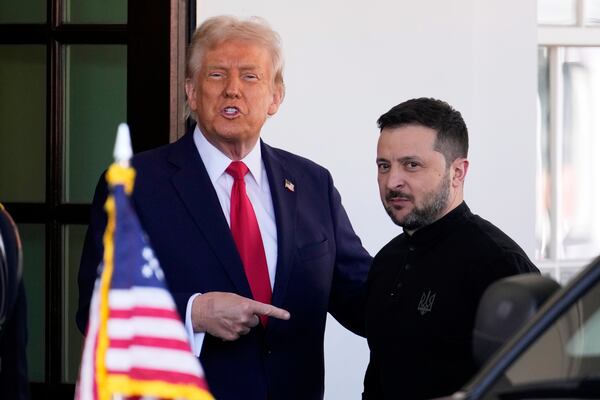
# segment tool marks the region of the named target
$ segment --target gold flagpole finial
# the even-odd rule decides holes
[[[135,176],[135,170],[130,167],[130,160],[133,154],[132,149],[129,129],[127,124],[121,123],[118,127],[114,150],[113,154],[115,161],[109,168],[106,175],[107,183],[112,186],[119,184],[123,184],[127,194],[131,194]]]

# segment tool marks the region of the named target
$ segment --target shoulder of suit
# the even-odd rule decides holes
[[[284,165],[289,169],[305,173],[309,170],[317,171],[322,174],[329,174],[328,170],[315,162],[307,158],[290,152],[285,150],[273,147],[263,142],[264,147],[268,154],[270,156]]]
[[[158,159],[167,159],[169,155],[172,148],[180,145],[180,138],[178,141],[160,146],[155,148],[143,151],[135,154],[132,159],[132,163],[135,168],[146,166],[148,164],[155,165]]]

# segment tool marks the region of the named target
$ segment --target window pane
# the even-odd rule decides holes
[[[65,169],[64,201],[75,203],[87,203],[91,202],[95,186],[102,171],[108,166],[112,159],[112,152],[118,124],[126,120],[126,45],[73,45],[67,47],[65,51]]]
[[[0,23],[44,23],[46,20],[46,8],[47,0],[4,0],[0,2]]]
[[[550,223],[551,189],[550,169],[549,124],[550,113],[549,112],[549,73],[548,48],[544,47],[540,47],[538,51],[538,102],[537,106],[538,118],[536,137],[537,146],[538,150],[536,160],[536,214],[536,238],[537,242],[536,251],[536,259],[546,259],[549,257],[551,228]]]
[[[86,226],[76,225],[71,225],[64,228],[65,257],[64,264],[65,270],[63,284],[63,308],[64,312],[63,329],[63,372],[62,376],[63,382],[70,383],[75,383],[77,379],[79,365],[81,356],[83,337],[76,326],[75,319],[75,315],[78,304],[78,292],[77,277],[81,253],[86,230]]]
[[[0,202],[43,202],[45,198],[45,148],[46,84],[46,46],[30,45],[0,45]]]
[[[28,369],[30,380],[34,382],[43,382],[45,378],[45,303],[45,229],[44,225],[24,224],[19,224],[18,228],[21,236],[23,248],[23,277],[26,291],[28,330],[28,343],[27,347]]]
[[[564,111],[562,165],[562,180],[563,184],[562,199],[563,206],[559,214],[559,219],[563,233],[562,242],[565,258],[572,259],[594,257],[600,253],[600,187],[600,136],[598,132],[600,128],[600,56],[600,48],[583,48],[571,47],[564,50],[565,57],[562,68],[564,79]]]
[[[538,23],[548,25],[574,25],[576,22],[576,0],[538,0]]]
[[[123,24],[127,23],[127,0],[89,0],[85,1],[77,0],[66,0],[64,4],[64,21],[68,23],[75,23],[79,24],[88,23]]]
[[[585,23],[588,25],[600,25],[600,0],[587,0],[587,7],[585,19]]]

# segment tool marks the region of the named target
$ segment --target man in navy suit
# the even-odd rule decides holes
[[[166,275],[167,282],[191,336],[193,350],[200,356],[211,392],[219,400],[322,399],[324,390],[323,340],[327,311],[354,333],[364,334],[364,285],[371,259],[353,230],[328,171],[309,160],[269,146],[260,140],[261,129],[268,117],[276,113],[284,97],[283,62],[278,35],[260,19],[241,20],[231,17],[215,17],[204,22],[194,34],[188,55],[186,89],[189,108],[197,123],[196,128],[175,143],[135,156],[133,162],[137,175],[132,201]],[[262,270],[270,300],[259,302],[253,299],[254,288],[245,257],[233,229],[232,191],[238,184],[228,171],[234,161],[241,161],[248,172],[242,179],[260,235],[258,246],[263,267],[251,266]],[[82,331],[86,329],[90,299],[97,268],[102,256],[102,234],[107,220],[102,207],[106,197],[106,186],[102,179],[96,191],[79,274],[80,298],[77,322]]]

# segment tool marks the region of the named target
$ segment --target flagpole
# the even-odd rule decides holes
[[[105,360],[109,344],[107,325],[109,310],[109,292],[114,266],[114,234],[116,222],[115,200],[111,190],[104,207],[108,215],[107,226],[103,237],[104,249],[104,264],[100,284],[100,322],[98,332],[98,350],[96,360],[96,376],[99,400],[110,400],[110,391],[108,386]],[[130,159],[132,155],[130,133],[127,124],[121,123],[118,128],[113,154],[115,162],[109,168],[106,174],[106,181],[110,188],[122,183],[128,196],[132,191],[136,172],[130,166]]]

